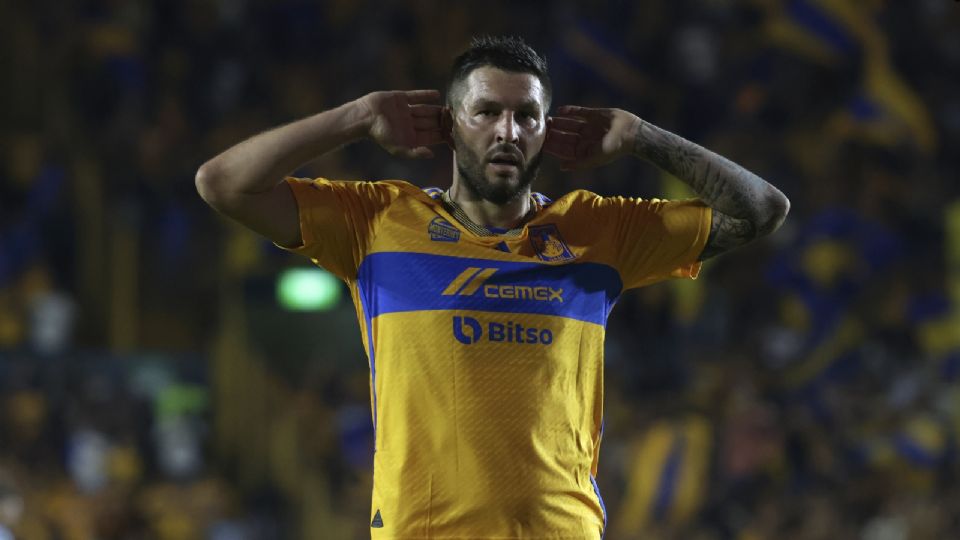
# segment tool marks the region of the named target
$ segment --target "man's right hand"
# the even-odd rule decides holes
[[[303,164],[327,152],[363,137],[371,138],[394,155],[416,158],[433,157],[429,146],[449,141],[449,116],[439,104],[440,94],[434,90],[376,92],[344,105],[259,134],[233,146],[202,165],[197,173],[195,181],[201,197],[215,209],[281,245],[292,247],[302,243],[296,199],[285,180],[285,176]]]
[[[440,92],[436,90],[415,90],[411,91],[387,91],[373,92],[355,101],[366,112],[365,123],[368,127],[367,135],[392,155],[409,158],[431,158],[435,155],[428,147],[449,141],[450,123],[444,119],[448,116],[446,109],[440,105]]]

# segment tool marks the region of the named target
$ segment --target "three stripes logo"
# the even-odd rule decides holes
[[[495,268],[485,268],[469,267],[458,275],[448,286],[442,293],[443,296],[450,296],[454,295],[471,296],[499,269]]]
[[[377,509],[376,513],[371,523],[371,528],[380,528],[384,527],[381,515],[379,509]]]
[[[454,279],[441,294],[445,296],[472,296],[482,288],[482,296],[489,299],[514,301],[555,302],[563,303],[563,288],[555,288],[543,285],[490,284],[486,283],[498,270],[497,268],[487,268],[469,267],[458,275]]]

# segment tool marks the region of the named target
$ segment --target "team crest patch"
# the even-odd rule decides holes
[[[460,231],[449,222],[441,217],[436,217],[428,224],[428,230],[431,240],[445,242],[457,242],[460,237]]]
[[[560,235],[558,228],[555,224],[546,224],[548,225],[531,226],[528,230],[529,238],[534,249],[540,259],[547,262],[569,261],[574,259],[575,257],[566,244]]]

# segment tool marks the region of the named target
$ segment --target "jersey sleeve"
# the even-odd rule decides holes
[[[344,280],[356,278],[357,269],[371,245],[379,218],[395,197],[397,191],[395,187],[383,182],[339,181],[318,178],[313,180],[289,177],[285,179],[292,191],[298,207],[302,245],[293,247],[277,246],[286,250],[308,257],[315,263]]]
[[[613,239],[614,261],[623,281],[624,289],[637,288],[670,278],[696,279],[703,264],[697,260],[704,248],[709,234],[712,209],[699,199],[672,200],[608,197],[601,199],[600,203],[604,210],[606,229]]]

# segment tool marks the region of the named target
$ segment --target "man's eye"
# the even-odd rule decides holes
[[[490,116],[494,115],[494,112],[490,110],[482,110],[478,112],[479,115],[484,116]]]

